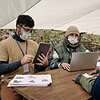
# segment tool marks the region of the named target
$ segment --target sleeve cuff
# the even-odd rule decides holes
[[[100,74],[100,70],[96,70],[96,74]]]
[[[20,66],[24,66],[21,64],[21,60],[20,60],[18,62],[17,60],[17,64]]]
[[[80,84],[80,79],[82,75],[81,73],[80,75],[77,75],[79,76],[75,79],[75,83]]]
[[[58,69],[59,68],[63,67],[60,65],[63,63],[59,63],[58,65]]]

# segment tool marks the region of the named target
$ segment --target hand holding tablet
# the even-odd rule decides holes
[[[39,47],[36,54],[34,59],[33,62],[34,63],[40,63],[38,59],[36,58],[40,58],[40,59],[42,58],[38,56],[40,55],[41,56],[43,57],[43,55],[46,56],[48,51],[50,47],[50,43],[40,43]]]

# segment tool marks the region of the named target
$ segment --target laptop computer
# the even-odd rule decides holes
[[[95,69],[96,67],[97,60],[99,56],[100,52],[79,52],[75,53],[72,53],[71,66],[69,70],[67,71],[78,71],[90,69]]]

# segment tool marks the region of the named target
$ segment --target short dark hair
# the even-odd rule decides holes
[[[19,25],[24,25],[29,27],[33,27],[34,25],[34,20],[32,19],[33,18],[28,15],[19,15],[17,21],[16,22],[16,26]]]

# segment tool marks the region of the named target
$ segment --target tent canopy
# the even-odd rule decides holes
[[[2,27],[14,20],[18,15],[23,13],[29,9],[37,4],[40,0],[0,0],[0,27]],[[14,28],[13,24],[11,27]]]
[[[0,20],[8,18],[9,20],[10,21],[6,22],[6,20],[5,20],[4,24],[1,25],[0,24],[1,29],[2,28],[10,29],[12,29],[16,28],[15,22],[16,23],[16,19],[15,18],[20,14],[22,14],[22,13],[30,15],[35,21],[35,29],[50,29],[61,30],[65,30],[71,25],[76,25],[79,29],[82,32],[86,32],[90,34],[99,34],[100,30],[100,0],[40,0],[30,0],[30,2],[29,4],[29,0],[0,0],[2,1],[1,3],[3,6],[3,1],[5,1],[7,6],[8,6],[12,7],[10,4],[10,1],[14,2],[17,1],[17,6],[15,2],[13,5],[13,7],[18,8],[17,11],[21,11],[18,13],[15,11],[17,10],[7,9],[6,16],[3,15],[4,11],[2,11],[2,18],[1,16]],[[11,16],[15,15],[15,17],[14,18],[10,18]],[[11,21],[12,21],[12,22],[8,24],[7,23],[9,22]],[[4,25],[6,26],[2,27],[1,26],[2,26]],[[13,21],[12,20],[15,19],[14,21]],[[35,2],[32,2],[33,1]]]

